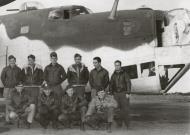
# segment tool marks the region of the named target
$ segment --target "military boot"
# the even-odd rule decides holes
[[[85,131],[85,124],[86,123],[82,122],[81,121],[80,130]]]

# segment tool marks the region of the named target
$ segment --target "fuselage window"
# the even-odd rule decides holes
[[[141,66],[141,77],[144,77],[142,78],[147,77],[155,76],[156,75],[155,70],[155,62],[149,62],[145,63],[142,63]]]
[[[124,71],[125,70],[127,72],[130,78],[130,79],[134,79],[138,78],[137,66],[135,65],[129,65],[131,66],[126,66],[122,67]]]
[[[68,10],[64,10],[64,19],[70,19],[70,11]]]

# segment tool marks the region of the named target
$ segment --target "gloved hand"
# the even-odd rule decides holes
[[[15,111],[17,114],[21,114],[24,113],[24,110],[22,109],[18,109]]]
[[[76,110],[76,107],[73,107],[71,111],[73,114]]]
[[[126,94],[126,98],[129,99],[130,98],[130,94]]]
[[[85,123],[86,122],[90,120],[90,115],[86,115],[84,119]]]

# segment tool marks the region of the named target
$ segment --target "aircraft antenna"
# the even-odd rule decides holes
[[[119,0],[115,0],[114,4],[111,11],[109,16],[108,19],[113,20],[115,20],[116,15],[117,11],[117,7],[118,7]]]

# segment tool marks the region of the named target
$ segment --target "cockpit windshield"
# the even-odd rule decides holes
[[[89,14],[89,12],[85,9],[87,8],[81,7],[74,7],[72,10],[72,16],[80,15]]]
[[[49,12],[49,14],[48,18],[51,19],[69,19],[75,16],[89,14],[92,12],[90,10],[85,8],[86,7],[80,6],[69,6],[67,7],[62,7],[58,9],[55,9]]]

